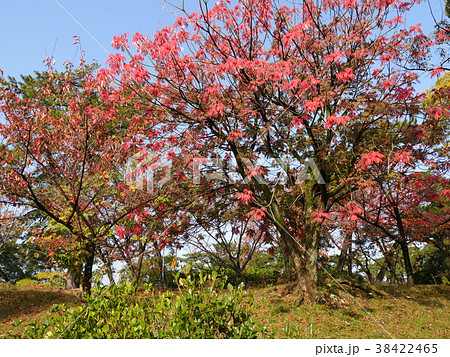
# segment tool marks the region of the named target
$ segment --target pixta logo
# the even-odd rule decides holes
[[[287,173],[291,168],[296,167],[295,174],[295,184],[314,179],[319,184],[326,184],[314,160],[306,160],[303,165],[292,165],[280,159],[273,160],[269,165],[265,165],[265,169],[262,169],[262,165],[253,164],[250,159],[240,158],[245,168],[245,174],[243,178],[239,173],[235,165],[231,165],[220,158],[195,158],[193,161],[193,184],[200,184],[202,176],[211,181],[216,180],[228,181],[230,183],[236,183],[236,177],[241,177],[244,183],[249,183],[253,177],[259,184],[263,184],[270,185],[275,183],[284,186],[287,182]]]
[[[145,191],[150,194],[154,194],[155,190],[159,189],[171,179],[171,167],[170,162],[164,160],[164,156],[163,153],[152,153],[148,150],[142,150],[127,160],[125,175],[125,183],[129,186],[142,191]]]
[[[274,160],[269,164],[263,165],[259,165],[246,158],[240,158],[244,170],[238,171],[236,163],[232,164],[228,161],[225,162],[221,157],[217,158],[194,158],[192,164],[192,174],[193,184],[200,184],[202,176],[209,181],[222,181],[232,184],[238,182],[249,183],[252,179],[257,181],[259,184],[272,185],[286,185],[288,179],[287,172],[295,173],[290,177],[294,179],[294,184],[299,184],[304,181],[314,180],[319,184],[326,184],[314,160],[306,160],[303,165],[287,162],[280,159]],[[148,150],[143,150],[132,156],[127,162],[125,178],[126,183],[131,187],[153,194],[171,179],[173,169],[170,161],[166,160],[163,152],[152,153]]]

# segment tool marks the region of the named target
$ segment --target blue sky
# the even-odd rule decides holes
[[[1,1],[0,6],[0,67],[6,76],[13,76],[17,77],[21,74],[29,74],[36,70],[44,70],[43,59],[53,54],[58,66],[64,61],[71,61],[79,55],[76,51],[77,46],[73,45],[75,34],[80,37],[82,50],[86,51],[86,59],[90,61],[94,60],[103,65],[109,55],[58,5],[58,1],[107,51],[113,51],[110,46],[113,36],[128,32],[132,35],[136,32],[152,35],[159,29],[166,25],[171,25],[175,20],[175,14],[168,12],[174,9],[169,6],[164,8],[164,0],[107,0],[16,0],[14,1]],[[433,21],[428,6],[428,0],[421,4],[408,17],[408,24],[414,25],[422,22],[425,32],[432,31]],[[443,0],[430,0],[435,15],[439,20],[442,15]],[[184,0],[191,11],[197,10],[198,4],[197,0]],[[434,81],[424,81],[421,87],[431,85]],[[179,0],[173,0],[176,4]]]
[[[0,5],[0,66],[6,75],[16,76],[44,69],[42,61],[46,56],[53,53],[56,60],[59,64],[66,60],[72,61],[75,55],[76,48],[73,44],[73,36],[78,35],[81,40],[81,47],[86,53],[86,58],[90,60],[94,59],[103,65],[108,55],[54,0],[16,0],[14,1],[2,1]],[[113,36],[128,32],[132,34],[140,32],[153,34],[165,25],[174,22],[175,15],[169,14],[167,10],[163,10],[164,1],[160,0],[133,0],[125,1],[111,0],[107,1],[87,0],[57,0],[81,25],[90,32],[97,41],[109,51],[113,50],[110,46]]]

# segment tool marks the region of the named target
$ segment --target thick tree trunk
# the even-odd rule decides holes
[[[293,263],[295,268],[296,280],[297,278],[298,299],[299,303],[314,304],[316,300],[317,288],[317,270],[318,248],[320,233],[320,224],[314,223],[306,227],[305,232],[305,241],[299,242],[295,241],[290,234],[286,233],[283,234],[283,238],[287,246]]]
[[[408,245],[403,239],[400,243],[400,248],[401,246],[403,256],[405,269],[407,277],[407,286],[410,287],[414,286],[413,270],[412,267],[409,254],[409,250]]]
[[[320,229],[321,227],[319,223],[314,223],[310,221],[307,224],[305,231],[305,245],[306,251],[304,257],[304,283],[306,287],[308,294],[310,303],[315,303],[316,299],[318,275],[317,274],[318,251],[320,236]]]
[[[276,203],[272,201],[272,208],[273,218],[281,238],[286,249],[289,254],[294,265],[297,280],[298,298],[299,303],[306,303],[313,304],[316,302],[317,286],[317,270],[318,250],[320,235],[321,224],[314,221],[313,216],[314,209],[312,205],[308,206],[304,215],[301,226],[304,228],[304,235],[301,240],[296,233],[291,233],[285,223],[284,217]]]
[[[92,276],[94,263],[95,253],[95,246],[92,242],[88,242],[86,245],[86,257],[84,273],[83,280],[83,287],[87,294],[89,295],[91,294],[92,284]]]

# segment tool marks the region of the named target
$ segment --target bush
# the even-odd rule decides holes
[[[25,278],[18,281],[15,285],[21,286],[36,285],[40,285],[60,287],[64,287],[66,281],[65,277],[65,273],[61,272],[41,272],[36,274],[31,278]]]
[[[201,274],[195,280],[189,275],[185,278],[176,277],[179,285],[179,293],[156,293],[150,285],[137,293],[134,285],[127,283],[101,288],[94,297],[87,298],[87,306],[72,308],[55,305],[52,310],[58,314],[40,325],[29,325],[24,334],[15,337],[44,338],[60,337],[65,338],[255,338],[260,330],[255,327],[252,319],[247,310],[248,304],[244,301],[243,286],[234,287],[229,284],[225,290],[223,280],[217,278],[215,274],[208,276]]]
[[[22,279],[17,282],[16,283],[17,286],[23,286],[36,285],[40,283],[37,280],[29,278],[25,278],[23,279]]]

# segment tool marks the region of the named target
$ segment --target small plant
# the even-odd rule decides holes
[[[175,314],[176,327],[174,326],[172,338],[178,337],[195,338],[256,338],[257,331],[254,327],[253,321],[250,315],[246,310],[243,298],[243,284],[241,283],[237,288],[227,283],[227,288],[228,292],[224,294],[225,283],[225,279],[218,279],[214,271],[211,275],[204,275],[201,273],[198,277],[197,282],[189,275],[185,278],[177,278],[181,294],[176,297],[173,310]]]
[[[96,290],[94,296],[86,298],[87,305],[70,308],[60,305],[53,306],[52,312],[58,314],[40,325],[33,324],[28,325],[24,333],[18,337],[41,338],[129,338],[255,338],[261,330],[256,327],[247,309],[249,305],[244,301],[243,284],[235,288],[229,284],[225,287],[224,279],[218,279],[216,274],[208,275],[201,274],[195,278],[188,274],[186,278],[180,278],[178,273],[175,277],[179,287],[179,293],[168,292],[164,293],[155,292],[150,284],[136,293],[135,286],[129,282],[119,285],[114,285]]]
[[[21,286],[38,285],[42,285],[60,287],[65,287],[65,274],[62,272],[41,272],[34,275],[30,278],[25,278],[18,281],[15,285]]]
[[[67,275],[63,272],[41,272],[34,275],[33,278],[37,279],[41,284],[58,287],[64,287],[66,283],[66,279],[65,275]]]
[[[39,282],[37,280],[29,278],[26,278],[22,279],[17,282],[16,283],[17,286],[26,286],[39,284]]]

